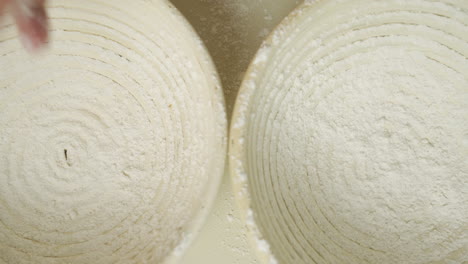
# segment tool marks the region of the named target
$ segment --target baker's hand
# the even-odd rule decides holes
[[[48,38],[48,25],[47,14],[45,8],[45,0],[0,0],[0,13],[4,14],[7,12],[12,14],[17,25],[21,41],[26,49],[33,52],[38,50],[46,45]]]

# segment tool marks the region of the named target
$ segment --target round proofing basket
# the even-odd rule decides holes
[[[263,44],[247,72],[237,99],[231,126],[229,153],[231,175],[238,204],[248,226],[252,243],[262,263],[300,264],[321,263],[375,264],[406,263],[466,263],[468,259],[467,221],[468,217],[468,121],[468,2],[460,0],[371,1],[361,0],[306,1],[306,2],[285,19]]]
[[[91,0],[75,1],[53,0],[48,2],[51,27],[51,47],[38,56],[29,56],[19,43],[14,25],[9,20],[0,30],[0,263],[175,263],[201,227],[215,198],[224,169],[226,146],[226,121],[223,98],[217,74],[204,46],[184,18],[166,0],[121,0],[117,1]]]

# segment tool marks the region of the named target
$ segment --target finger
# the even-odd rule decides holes
[[[4,15],[2,14],[5,8],[10,1],[11,0],[0,0],[0,15]]]
[[[26,49],[31,52],[39,50],[47,44],[48,36],[48,24],[47,15],[44,4],[45,4],[45,0],[23,0],[11,2],[12,12],[19,31],[21,41]]]

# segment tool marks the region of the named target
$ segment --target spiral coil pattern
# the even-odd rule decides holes
[[[24,52],[18,41],[14,26],[9,22],[0,29],[0,263],[159,263],[177,260],[178,248],[198,229],[214,198],[224,165],[226,126],[223,98],[214,68],[203,46],[186,22],[166,1],[121,0],[117,1],[94,0],[76,1],[54,0],[49,3],[52,41],[50,50],[40,56],[32,57]]]
[[[231,134],[230,153],[231,170],[239,202],[250,225],[262,260],[271,263],[366,263],[468,263],[468,159],[468,2],[460,0],[370,1],[358,0],[308,1],[284,21],[259,51],[244,81],[236,106]]]

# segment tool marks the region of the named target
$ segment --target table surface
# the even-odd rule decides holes
[[[215,63],[223,85],[228,116],[230,118],[236,95],[242,79],[243,75],[261,43],[269,33],[289,12],[303,1],[297,0],[170,0],[180,10],[193,26],[206,45]],[[239,218],[239,214],[236,207],[231,187],[229,175],[225,173],[220,190],[212,211],[202,230],[182,260],[182,264],[250,264],[257,263],[255,254],[250,245],[244,224]]]

